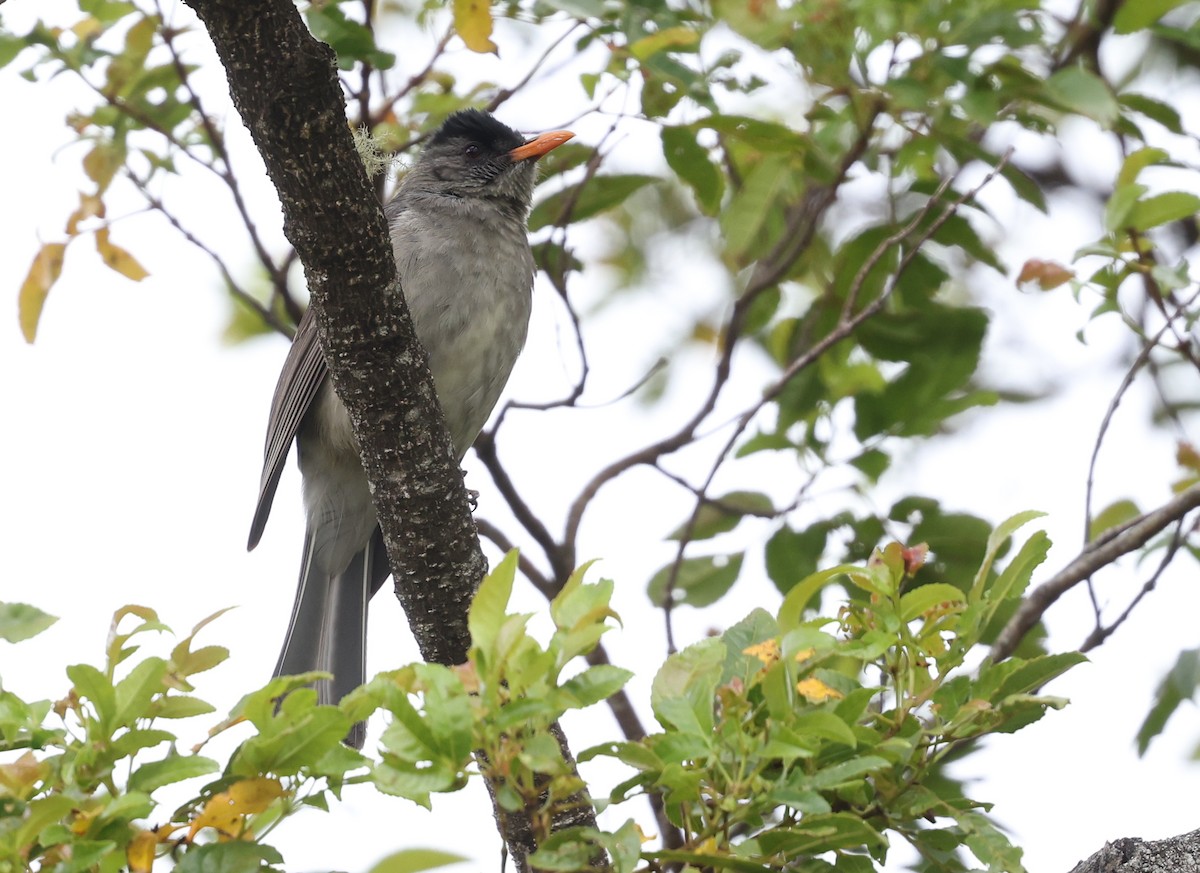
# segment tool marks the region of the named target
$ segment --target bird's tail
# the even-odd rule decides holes
[[[329,672],[334,678],[317,681],[316,686],[319,704],[335,705],[349,692],[366,681],[366,631],[368,603],[374,587],[375,563],[379,556],[373,542],[356,554],[342,573],[329,576],[312,561],[314,538],[310,530],[306,533],[303,559],[293,612],[274,675],[290,675],[313,671]],[[357,749],[365,742],[365,723],[356,723],[344,741]]]

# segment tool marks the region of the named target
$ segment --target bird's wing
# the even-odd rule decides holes
[[[268,517],[284,463],[302,422],[327,375],[327,366],[317,338],[317,329],[311,306],[301,319],[278,381],[272,402],[264,453],[264,462],[257,505],[250,532],[248,548],[253,549],[260,539]]]

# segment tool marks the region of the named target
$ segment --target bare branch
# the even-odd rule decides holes
[[[1141,350],[1128,369],[1109,404],[1097,433],[1089,463],[1085,489],[1085,511],[1084,544],[1090,540],[1093,516],[1092,506],[1095,472],[1099,455],[1106,433],[1125,394],[1131,386],[1138,373],[1149,361],[1154,350],[1158,348],[1164,335],[1169,331],[1174,331],[1173,325],[1176,319],[1187,316],[1187,308],[1200,298],[1200,288],[1190,298],[1177,308],[1174,314],[1167,316],[1167,321],[1154,336],[1146,340]]]
[[[848,172],[866,150],[875,114],[864,125],[859,138],[844,155],[835,179],[829,185],[812,187],[786,214],[786,226],[779,242],[755,267],[747,287],[735,304],[724,334],[721,355],[716,364],[712,386],[698,409],[676,432],[609,464],[588,482],[569,508],[563,545],[570,550],[573,563],[574,544],[586,509],[603,486],[633,467],[655,463],[663,456],[674,452],[693,442],[698,429],[713,411],[731,372],[733,351],[740,336],[750,305],[758,295],[781,280],[810,243],[821,218],[832,203]]]
[[[1069,565],[1049,580],[1030,592],[997,638],[989,657],[994,663],[1010,656],[1020,641],[1041,619],[1050,606],[1069,590],[1118,558],[1144,545],[1154,536],[1200,505],[1200,485],[1193,485],[1157,510],[1147,513],[1087,546]]]
[[[1080,647],[1079,652],[1087,652],[1104,643],[1129,617],[1135,608],[1147,594],[1154,590],[1161,575],[1174,559],[1185,538],[1185,531],[1190,527],[1185,523],[1187,518],[1180,518],[1176,524],[1171,540],[1155,570],[1136,595],[1113,623],[1106,627],[1099,622]]]
[[[208,256],[221,274],[230,293],[233,297],[256,313],[265,323],[286,336],[291,336],[292,332],[291,328],[279,319],[273,309],[264,305],[241,287],[222,257],[213,249],[182,224],[181,220],[167,209],[162,201],[149,191],[146,182],[129,171],[128,176],[146,201],[150,208],[160,213],[184,239]]]

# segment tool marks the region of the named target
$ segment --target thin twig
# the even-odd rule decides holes
[[[553,580],[547,580],[547,586],[542,592],[551,597],[566,580],[574,568],[574,562],[567,562],[563,549],[556,541],[541,519],[524,499],[499,460],[496,445],[494,430],[480,432],[474,443],[476,454],[487,469],[500,493],[519,522],[540,546],[550,563]]]
[[[275,293],[282,298],[287,298],[287,273],[277,265],[259,234],[249,211],[236,176],[233,171],[228,151],[222,133],[205,110],[201,99],[193,87],[185,64],[174,43],[175,31],[164,26],[161,30],[164,45],[170,54],[175,72],[188,96],[188,102],[197,114],[214,152],[221,161],[220,169],[207,162],[199,162],[220,177],[230,192],[236,208],[258,258],[271,278]],[[160,0],[155,0],[155,5],[160,21],[164,19]]]
[[[1095,439],[1089,463],[1085,486],[1085,509],[1084,541],[1085,545],[1091,538],[1093,493],[1096,466],[1103,441],[1117,409],[1141,368],[1148,362],[1152,353],[1159,345],[1163,337],[1172,327],[1174,320],[1187,314],[1186,310],[1200,297],[1200,288],[1190,298],[1178,307],[1174,315],[1168,316],[1167,321],[1152,338],[1146,340],[1141,350],[1128,369],[1109,404],[1103,417]]]
[[[1070,589],[1120,557],[1144,545],[1152,537],[1200,505],[1200,484],[1188,488],[1158,509],[1143,515],[1086,546],[1075,559],[1051,579],[1034,589],[1018,607],[1013,616],[998,636],[989,656],[990,661],[997,662],[1010,656],[1022,639],[1041,619],[1048,608]]]
[[[240,286],[222,257],[182,224],[180,220],[166,208],[162,201],[150,192],[146,182],[131,172],[126,173],[151,209],[160,213],[184,239],[208,256],[213,262],[222,276],[231,295],[258,315],[265,323],[281,333],[290,336],[291,330],[289,326],[283,323],[272,309],[264,305],[244,290]]]
[[[736,303],[725,330],[721,356],[718,360],[709,392],[695,413],[675,432],[611,463],[594,476],[579,493],[568,510],[563,547],[570,550],[571,563],[574,558],[574,545],[583,516],[591,502],[603,486],[633,467],[654,464],[662,457],[692,443],[700,426],[714,410],[731,372],[733,350],[739,337],[749,305],[757,296],[782,278],[811,241],[820,218],[832,203],[849,170],[867,148],[874,115],[844,158],[834,180],[827,185],[813,187],[787,214],[787,224],[781,240],[755,268],[748,286]]]
[[[1179,519],[1162,558],[1155,570],[1136,595],[1113,623],[1105,628],[1099,621],[1080,647],[1079,652],[1088,652],[1102,644],[1129,618],[1135,608],[1147,594],[1154,590],[1160,577],[1173,560],[1184,540],[1184,531],[1190,528],[1185,517]]]

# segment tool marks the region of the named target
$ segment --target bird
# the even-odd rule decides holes
[[[451,114],[432,135],[384,208],[401,286],[418,339],[427,352],[436,393],[446,419],[456,457],[461,461],[491,414],[525,342],[531,311],[535,267],[526,231],[538,159],[574,137],[570,131],[555,130],[528,139],[483,110],[469,109]],[[258,498],[248,542],[251,551],[260,541],[291,444],[296,441],[306,522],[299,580],[290,621],[274,676],[320,671],[333,675],[316,683],[319,704],[334,704],[365,681],[367,603],[390,573],[380,528],[348,414],[332,387],[311,307],[302,316],[278,380],[270,410]],[[366,727],[357,723],[346,738],[347,744],[361,749]]]

